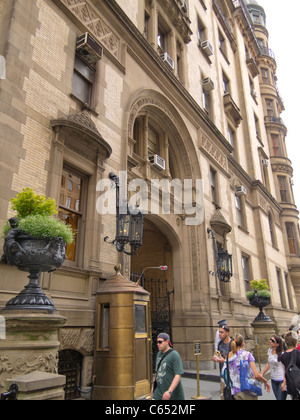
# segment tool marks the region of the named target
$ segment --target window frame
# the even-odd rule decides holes
[[[77,216],[78,218],[78,226],[74,234],[74,238],[75,244],[67,245],[66,248],[66,256],[68,252],[68,248],[75,246],[74,259],[66,259],[65,264],[73,266],[83,266],[83,261],[84,255],[83,246],[85,239],[85,229],[84,229],[86,218],[87,201],[88,193],[88,183],[89,181],[88,176],[80,171],[64,162],[62,167],[61,174],[61,180],[62,180],[64,172],[67,172],[72,175],[76,177],[80,178],[81,182],[80,193],[81,206],[80,211],[73,209],[61,204],[61,189],[60,189],[58,210],[67,211]]]

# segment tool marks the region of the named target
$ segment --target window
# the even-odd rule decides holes
[[[282,279],[281,271],[280,269],[276,269],[277,278],[278,290],[280,298],[281,305],[283,308],[287,308],[286,302],[284,294]]]
[[[241,197],[240,197],[236,195],[235,197],[236,211],[237,218],[237,222],[239,226],[244,227],[244,222],[243,207]]]
[[[85,104],[91,105],[92,92],[92,88],[94,83],[95,75],[95,71],[90,67],[76,55],[75,58],[75,63],[73,77],[73,86],[72,91],[73,95]]]
[[[270,117],[274,117],[275,115],[274,103],[273,100],[266,99],[266,103],[267,115]]]
[[[275,134],[271,134],[272,146],[273,152],[273,156],[276,157],[280,157],[281,155],[280,143],[279,136]]]
[[[287,293],[288,297],[289,309],[293,310],[295,309],[294,306],[292,295],[292,293],[291,282],[288,274],[286,273],[284,274],[285,278],[285,281]]]
[[[199,17],[198,18],[198,33],[197,31],[198,37],[198,39],[200,46],[202,42],[206,41],[205,33],[206,35],[205,27]]]
[[[210,92],[203,89],[203,107],[204,109],[207,113],[210,118],[211,118],[211,96]]]
[[[275,228],[272,215],[269,213],[268,217],[269,227],[270,234],[272,246],[275,247],[277,246],[277,243],[275,233]]]
[[[66,260],[75,262],[79,243],[79,238],[83,215],[82,211],[83,207],[82,198],[82,189],[83,177],[76,173],[65,168],[64,167],[62,174],[60,194],[59,213],[58,212],[59,218],[67,224],[71,226],[74,234],[75,240],[72,244],[67,245],[66,250]]]
[[[150,16],[148,12],[146,11],[145,10],[144,25],[144,35],[147,40],[149,40],[149,28]]]
[[[223,74],[223,84],[224,94],[230,93],[230,83],[228,78],[225,74],[224,72]]]
[[[296,240],[295,227],[293,223],[288,222],[287,224],[286,222],[286,229],[288,242],[289,250],[290,254],[297,254],[297,244]]]
[[[146,334],[147,332],[146,312],[146,305],[135,305],[135,334]]]
[[[177,39],[176,48],[177,67],[177,76],[181,82],[184,82],[184,75],[183,66],[182,53],[183,49],[181,44]]]
[[[225,38],[220,30],[219,31],[219,47],[223,55],[226,57],[226,43]]]
[[[159,138],[158,134],[155,130],[150,127],[149,126],[148,141],[148,155],[151,156],[155,154],[158,154],[159,150]]]
[[[289,202],[289,196],[287,188],[286,177],[282,176],[278,176],[279,187],[280,195],[280,201],[283,202]]]
[[[251,290],[252,290],[251,287],[250,283],[251,279],[250,274],[250,261],[249,257],[243,255],[242,258],[242,264],[243,274],[245,286],[246,293],[247,292]]]
[[[236,160],[237,158],[236,137],[236,133],[234,129],[228,124],[228,139],[230,144],[233,148],[233,156]]]
[[[269,84],[270,83],[269,70],[265,68],[262,68],[261,71],[262,79],[263,83]]]
[[[109,339],[110,319],[110,304],[101,304],[100,307],[100,328],[99,341],[98,348],[102,350],[106,350],[109,349]]]
[[[257,139],[260,140],[261,138],[261,133],[259,120],[257,116],[256,115],[255,113],[254,115],[255,124]]]
[[[161,18],[159,15],[158,24],[158,39],[157,37],[158,46],[160,50],[160,52],[168,52],[168,38],[170,31],[170,30],[166,24]]]
[[[211,191],[212,202],[215,204],[217,204],[218,200],[217,189],[216,170],[215,172],[211,167],[210,171],[210,175]]]

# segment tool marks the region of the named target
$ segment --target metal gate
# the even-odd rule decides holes
[[[72,400],[80,397],[80,393],[79,388],[81,379],[82,361],[82,355],[76,351],[70,350],[61,350],[59,354],[58,373],[66,376],[65,399],[68,400]]]
[[[164,332],[169,335],[172,343],[172,329],[171,316],[172,300],[174,293],[174,289],[171,291],[168,290],[168,279],[146,278],[143,276],[140,282],[141,286],[146,290],[151,293],[150,302],[152,329],[152,346],[153,358],[152,363],[153,367],[153,371],[155,371],[155,363],[158,350],[156,342],[157,336],[159,333]],[[133,273],[131,275],[131,280],[136,282],[140,275]]]

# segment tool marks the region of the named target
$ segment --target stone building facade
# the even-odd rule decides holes
[[[228,323],[251,338],[251,323],[256,313],[245,298],[251,279],[267,278],[272,294],[272,304],[266,311],[282,332],[298,312],[300,304],[300,259],[298,217],[292,190],[293,167],[287,155],[285,142],[287,130],[281,118],[284,106],[276,85],[276,59],[268,44],[265,12],[255,1],[227,0],[0,0],[0,53],[3,72],[0,81],[0,119],[1,165],[0,224],[13,215],[8,201],[26,186],[59,202],[59,217],[69,222],[76,232],[76,243],[67,249],[67,261],[57,272],[42,275],[42,287],[68,322],[60,331],[61,351],[81,354],[82,386],[91,384],[96,290],[113,272],[113,267],[120,262],[127,277],[148,267],[168,265],[169,270],[159,276],[156,271],[147,271],[148,279],[167,281],[166,295],[169,299],[173,342],[186,363],[193,360],[193,340],[202,339],[202,363],[210,362],[217,321],[226,317]],[[98,183],[113,172],[126,171],[128,180],[144,179],[151,190],[151,180],[203,180],[204,202],[204,221],[197,227],[187,222],[193,215],[175,213],[171,202],[171,214],[145,214],[144,244],[136,257],[121,256],[113,246],[104,242],[106,236],[115,237],[115,215],[100,215],[96,208],[100,195]],[[24,287],[24,273],[0,263],[0,307]],[[214,230],[219,248],[225,248],[233,257],[233,276],[230,283],[224,285],[217,280],[213,244],[207,233],[208,227]],[[86,54],[77,47],[77,39],[87,33],[95,46]],[[149,156],[160,156],[162,165],[152,165]],[[158,299],[153,289],[153,312]]]

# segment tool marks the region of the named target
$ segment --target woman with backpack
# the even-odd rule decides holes
[[[300,351],[297,350],[296,347],[298,343],[298,339],[293,335],[296,334],[292,331],[289,331],[284,337],[287,349],[285,353],[281,356],[280,360],[284,366],[285,372],[285,379],[281,387],[283,392],[287,386],[287,391],[289,395],[291,395],[293,400],[300,400]]]

